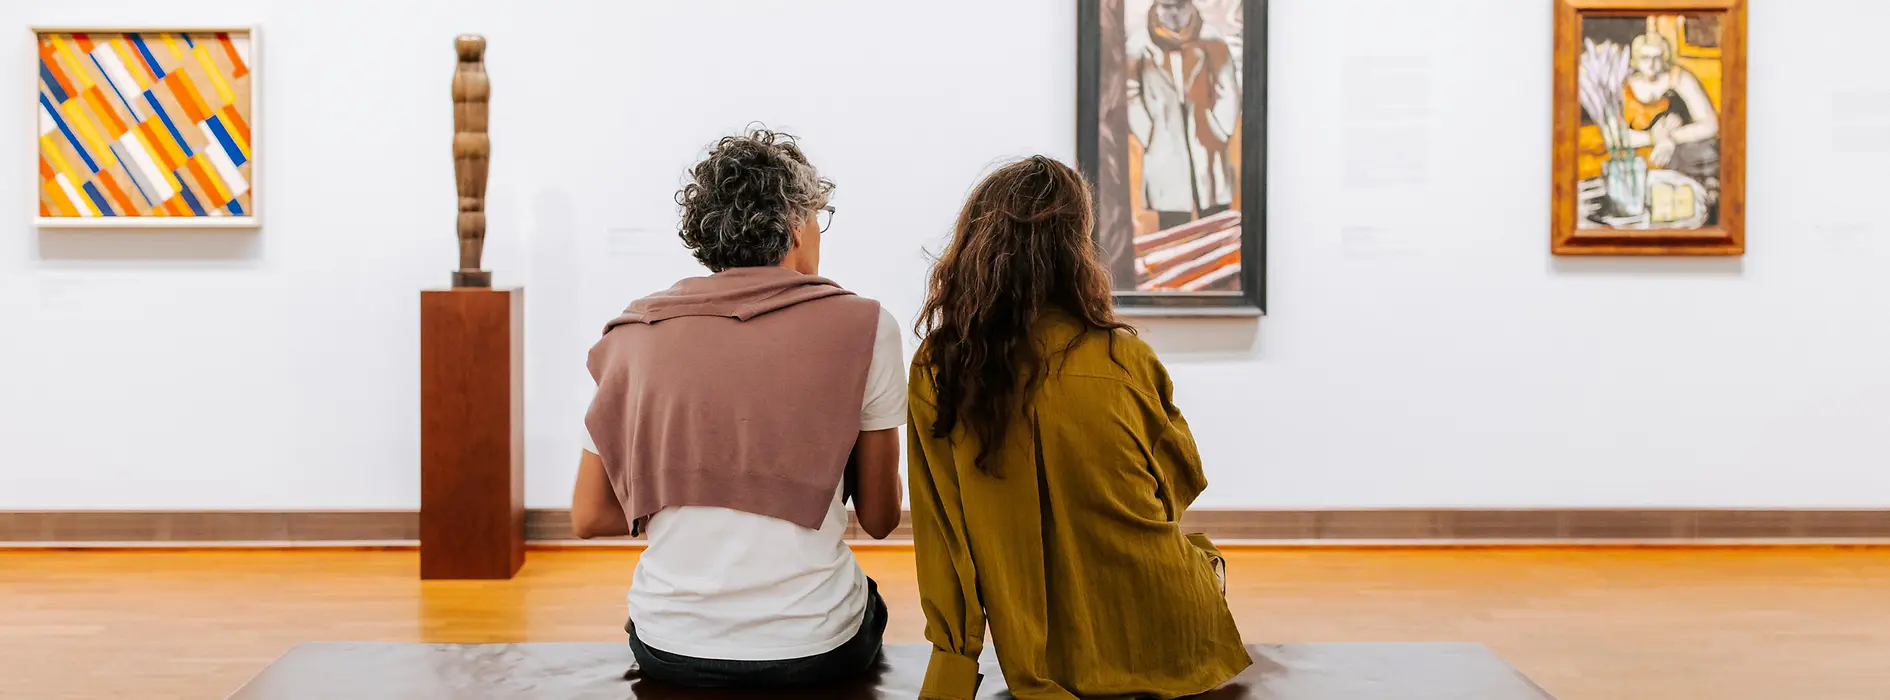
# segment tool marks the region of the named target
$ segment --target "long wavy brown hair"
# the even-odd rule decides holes
[[[918,348],[935,385],[938,411],[931,435],[947,439],[962,421],[980,440],[976,466],[987,475],[1001,476],[1001,467],[989,460],[1018,412],[1043,379],[1044,350],[1033,340],[1033,330],[1042,313],[1058,308],[1093,329],[1125,329],[1114,317],[1108,278],[1095,253],[1091,235],[1094,218],[1090,187],[1076,171],[1052,158],[1036,156],[1000,167],[975,187],[957,219],[952,240],[931,271],[927,296],[915,329],[924,339]],[[1070,343],[1071,349],[1085,337],[1079,333]]]

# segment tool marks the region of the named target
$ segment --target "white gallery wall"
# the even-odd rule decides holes
[[[539,508],[566,503],[588,388],[583,351],[622,304],[697,269],[675,242],[673,190],[706,143],[755,120],[796,133],[839,188],[823,271],[911,321],[924,274],[969,186],[997,159],[1039,152],[1074,157],[1074,3],[1069,0],[581,2],[577,1],[19,1],[0,4],[0,93],[17,96],[18,109],[0,109],[1,191],[0,312],[0,509],[410,509],[418,504],[418,289],[444,286],[455,261],[449,91],[455,32],[486,33],[493,91],[488,263],[499,285],[527,288],[527,504]],[[1548,255],[1550,0],[1273,0],[1271,22],[1269,317],[1255,320],[1147,321],[1143,332],[1166,358],[1208,464],[1208,507],[1890,506],[1890,186],[1890,74],[1877,67],[1888,6],[1867,0],[1756,0],[1750,12],[1748,255],[1733,259],[1559,259]],[[256,25],[264,105],[258,124],[264,226],[259,232],[34,230],[30,105],[33,25]]]

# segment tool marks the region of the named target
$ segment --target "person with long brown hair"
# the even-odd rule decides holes
[[[1001,167],[976,186],[958,217],[952,239],[933,269],[917,329],[923,337],[909,376],[909,478],[919,584],[932,653],[921,698],[971,699],[979,682],[978,663],[988,625],[1008,687],[1019,698],[1118,696],[1173,698],[1217,688],[1251,663],[1227,607],[1211,543],[1181,532],[1179,518],[1207,485],[1188,425],[1173,402],[1172,382],[1154,352],[1113,314],[1109,283],[1091,245],[1092,205],[1089,186],[1073,169],[1040,155]]]

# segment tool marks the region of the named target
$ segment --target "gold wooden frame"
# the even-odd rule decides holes
[[[1745,250],[1745,199],[1746,0],[1555,0],[1552,164],[1552,253],[1559,255],[1742,255]],[[1578,95],[1578,58],[1582,41],[1582,17],[1637,15],[1652,13],[1722,14],[1721,39],[1720,169],[1719,223],[1711,228],[1634,230],[1578,228],[1577,149],[1581,116]]]
[[[249,68],[251,75],[249,120],[253,151],[250,158],[251,211],[244,216],[164,217],[38,217],[38,187],[29,188],[33,197],[26,210],[34,213],[33,226],[42,229],[260,229],[263,208],[263,104],[262,55],[259,26],[255,25],[181,25],[38,25],[29,27],[31,46],[36,46],[43,34],[98,33],[239,33],[247,35],[250,49]],[[28,122],[34,143],[38,138],[38,103],[33,100]],[[38,57],[34,55],[30,83],[36,101],[39,88]],[[32,182],[37,183],[39,176],[36,162],[29,164]]]

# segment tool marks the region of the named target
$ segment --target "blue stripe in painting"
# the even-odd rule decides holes
[[[194,153],[191,147],[178,130],[158,99],[152,91],[146,91],[143,95],[147,103],[151,106],[166,128],[181,148],[185,158],[193,157]]]
[[[91,56],[92,61],[99,69],[100,76],[105,78],[108,84],[112,89],[114,93],[125,107],[128,115],[131,115],[135,120],[137,113],[131,105],[123,93],[111,78],[109,74],[95,56]]]
[[[102,194],[93,182],[87,182],[83,184],[83,189],[94,203],[102,214],[106,216],[117,216],[118,214],[113,211]]]
[[[52,94],[54,100],[63,103],[70,98],[60,86],[60,84],[51,72],[44,60],[40,61],[40,76],[44,85]]]
[[[179,191],[185,202],[195,215],[200,217],[207,216],[206,212],[190,190],[187,184],[182,181],[180,176],[179,184],[180,186]]]
[[[40,94],[40,105],[52,119],[56,126],[68,140],[91,171],[96,174],[100,169],[68,126],[58,110],[51,104],[46,95]]]
[[[195,46],[194,41],[190,37],[188,33],[179,34],[184,40],[189,48],[194,48]]]
[[[135,33],[131,33],[126,35],[137,48],[156,75],[156,79],[163,79],[166,73],[140,35]]]
[[[155,204],[146,192],[140,183],[138,178],[132,171],[132,162],[127,160],[116,150],[115,146],[108,146],[115,156],[123,168],[127,177],[137,190],[147,205],[155,206]]]
[[[234,199],[229,201],[226,205],[227,208],[232,215],[241,216],[245,215],[245,211],[241,207],[237,200]]]
[[[229,134],[222,122],[220,116],[214,116],[204,121],[215,136],[234,165],[239,166],[245,163],[246,159]]]

